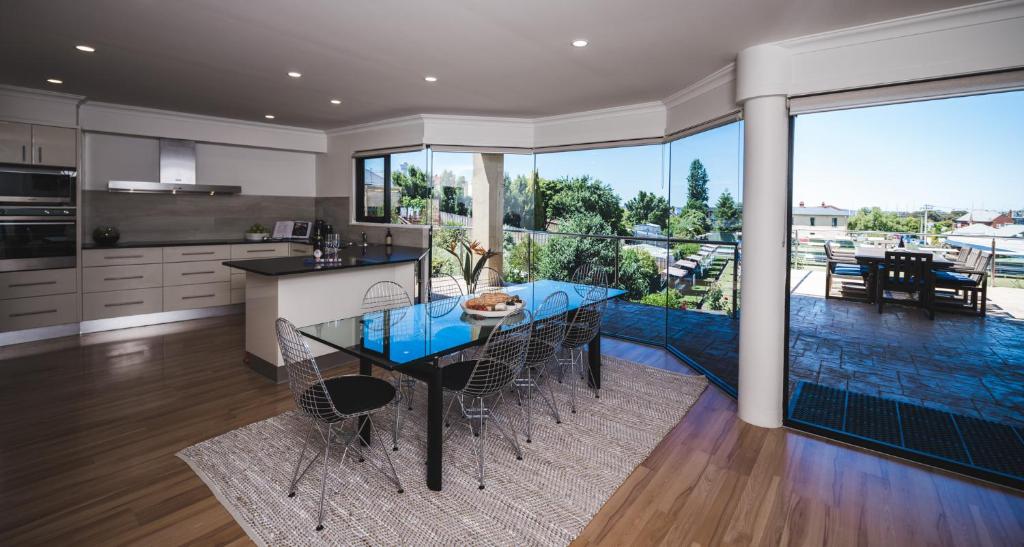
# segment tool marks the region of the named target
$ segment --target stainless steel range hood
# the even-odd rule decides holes
[[[132,181],[116,181],[112,180],[108,182],[108,191],[115,192],[144,193],[224,195],[241,193],[241,187],[237,186],[196,184],[196,158],[194,141],[167,139],[159,139],[160,182]]]

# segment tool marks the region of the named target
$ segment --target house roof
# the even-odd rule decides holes
[[[828,206],[824,207],[793,207],[793,214],[802,215],[812,215],[835,216],[851,216],[852,212],[848,210],[842,209],[832,206]]]
[[[961,222],[991,222],[1003,214],[1003,212],[990,210],[972,210],[957,218],[956,221]]]

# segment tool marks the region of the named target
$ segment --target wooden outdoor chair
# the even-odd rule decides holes
[[[938,271],[934,272],[936,304],[941,306],[943,310],[975,314],[982,317],[986,316],[987,290],[987,274],[991,270],[995,257],[992,253],[977,252],[977,259],[973,260],[974,268],[969,270],[964,268],[958,268],[953,271]],[[938,298],[944,294],[949,294],[951,297]]]
[[[867,272],[867,267],[859,265],[852,252],[844,251],[835,249],[832,241],[827,241],[824,246],[827,260],[826,276],[825,299],[831,298],[831,290],[833,282],[833,278],[837,277],[841,279],[858,279],[863,280]]]
[[[882,314],[884,302],[894,302],[894,300],[885,298],[885,291],[908,293],[913,298],[916,294],[917,305],[926,311],[930,319],[934,319],[934,282],[932,270],[933,255],[929,253],[918,253],[902,251],[886,251],[884,259],[878,268],[877,277],[875,284],[878,312]]]

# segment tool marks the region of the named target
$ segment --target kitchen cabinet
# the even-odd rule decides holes
[[[11,122],[0,122],[0,162],[5,163],[31,163],[30,153],[31,145],[31,125],[27,124]]]
[[[10,122],[0,122],[0,162],[7,163],[41,165],[67,167],[75,167],[77,163],[78,148],[77,143],[77,130],[73,128],[58,127]]]
[[[72,128],[32,125],[32,163],[39,165],[73,167],[77,166],[77,131]]]
[[[0,273],[0,332],[5,332],[78,322],[77,289],[77,273],[75,268],[8,272]]]

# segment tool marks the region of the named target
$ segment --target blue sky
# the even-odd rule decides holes
[[[823,201],[844,208],[854,209],[866,206],[879,206],[887,210],[913,211],[928,203],[942,209],[1024,209],[1024,92],[1009,92],[803,115],[797,117],[794,144],[793,201],[817,205]]]

